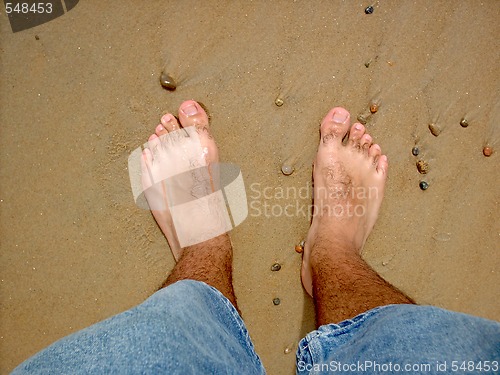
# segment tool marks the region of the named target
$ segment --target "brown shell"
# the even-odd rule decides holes
[[[429,165],[426,161],[422,160],[418,160],[416,163],[417,169],[420,174],[427,174],[429,170]]]
[[[370,112],[373,114],[377,112],[379,108],[378,104],[374,103],[373,102],[370,106]]]

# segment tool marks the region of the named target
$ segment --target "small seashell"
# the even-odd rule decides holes
[[[426,181],[420,181],[419,185],[420,189],[425,191],[426,190],[428,189],[429,185]]]
[[[366,15],[367,14],[372,14],[374,12],[374,8],[373,6],[369,6],[367,7],[366,7],[364,11]]]
[[[485,146],[483,149],[483,155],[487,157],[491,156],[493,152],[493,151],[492,147],[488,146]]]
[[[370,106],[370,108],[369,108],[371,113],[374,114],[377,112],[379,107],[378,104],[374,103],[373,102]]]
[[[279,271],[281,269],[281,265],[278,263],[274,263],[271,268],[271,271]]]
[[[281,302],[279,298],[274,298],[273,300],[273,304],[276,306],[280,304],[280,302]]]
[[[434,123],[430,123],[428,126],[429,129],[432,135],[436,136],[436,137],[441,133],[441,129],[435,124]]]
[[[469,125],[469,123],[467,119],[466,118],[462,118],[460,122],[460,125],[464,128],[468,127]]]
[[[429,170],[429,166],[427,162],[423,160],[418,160],[416,163],[417,169],[420,174],[427,174]]]
[[[277,99],[276,97],[275,104],[276,106],[281,107],[284,103],[283,99],[282,99],[278,97]]]
[[[293,165],[283,164],[281,170],[283,174],[287,176],[292,174],[294,171],[294,167],[292,166]]]
[[[168,90],[173,91],[176,89],[176,84],[173,78],[168,74],[164,72],[162,72],[160,76],[160,82],[163,87]]]
[[[416,146],[412,148],[412,155],[417,156],[419,155],[420,151],[418,147]]]

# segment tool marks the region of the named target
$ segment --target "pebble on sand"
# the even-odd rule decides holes
[[[468,127],[469,125],[469,123],[467,119],[466,118],[462,118],[460,122],[460,125],[464,128]]]
[[[168,74],[164,72],[162,72],[159,79],[160,79],[161,86],[168,90],[173,91],[176,89],[176,84],[173,78]]]
[[[273,304],[276,306],[280,304],[280,302],[281,302],[279,298],[274,298],[273,300]]]
[[[429,186],[429,184],[425,181],[420,181],[419,186],[421,190],[427,190]]]
[[[412,148],[412,155],[414,156],[418,156],[420,152],[419,148],[416,146]]]
[[[367,14],[372,14],[374,11],[374,7],[370,5],[371,6],[366,7],[364,11],[366,15]]]
[[[493,150],[492,147],[488,146],[485,146],[483,149],[483,155],[487,157],[491,156],[493,154]]]
[[[284,103],[283,99],[282,99],[278,97],[277,99],[276,97],[275,104],[276,106],[281,107]]]
[[[367,117],[362,114],[358,115],[357,118],[358,122],[359,122],[364,125],[366,125],[368,121]]]
[[[378,111],[379,107],[380,106],[376,103],[372,103],[369,108],[371,113],[374,114]]]
[[[304,240],[299,243],[299,244],[295,246],[295,251],[298,253],[302,253],[304,250],[305,241]]]
[[[281,269],[281,265],[278,263],[274,263],[271,268],[271,271],[279,271]]]
[[[294,171],[294,167],[292,166],[293,165],[283,164],[281,170],[283,174],[287,176],[292,174]]]
[[[430,123],[428,126],[429,129],[432,135],[436,136],[436,137],[441,133],[441,129],[435,124],[434,123]]]

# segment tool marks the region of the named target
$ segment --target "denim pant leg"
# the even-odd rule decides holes
[[[51,345],[17,367],[12,374],[193,374],[261,374],[265,372],[261,362],[255,351],[243,321],[231,303],[220,292],[204,283],[191,280],[183,280],[159,291],[144,302],[136,307],[64,338]]]
[[[297,374],[365,373],[370,374],[412,373],[417,374],[468,374],[472,373],[489,374],[500,374],[500,323],[430,306],[404,305],[390,305],[377,308],[340,323],[325,325],[310,333],[300,342],[297,352]]]

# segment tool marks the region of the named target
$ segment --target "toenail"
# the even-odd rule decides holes
[[[172,115],[168,114],[164,115],[161,119],[161,122],[164,124],[168,123],[168,122],[172,121]]]
[[[197,114],[199,112],[194,104],[190,104],[182,109],[183,112],[188,116],[192,116]]]
[[[160,132],[166,129],[162,126],[164,125],[162,125],[161,124],[157,126],[156,131],[158,132]]]
[[[343,123],[347,120],[348,114],[343,112],[334,112],[333,119],[334,122],[337,123]]]
[[[363,127],[359,124],[355,124],[357,125],[354,125],[355,130],[356,130],[360,131],[362,128]]]

